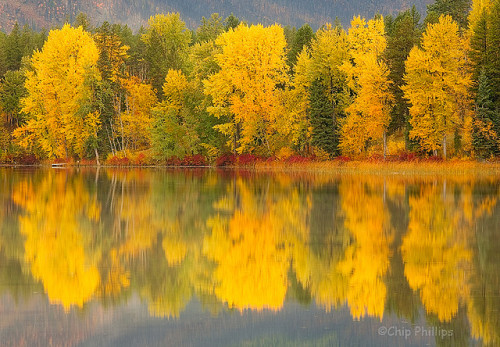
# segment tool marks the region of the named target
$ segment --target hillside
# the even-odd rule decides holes
[[[86,12],[96,24],[105,21],[125,23],[136,29],[142,24],[153,14],[161,12],[180,12],[184,21],[192,28],[197,26],[202,16],[208,17],[212,13],[216,12],[225,17],[232,13],[248,22],[270,24],[277,22],[285,25],[300,26],[305,22],[317,27],[328,21],[333,21],[337,16],[345,26],[353,15],[358,14],[371,17],[378,12],[384,14],[397,12],[406,9],[414,3],[423,15],[427,4],[433,0],[416,0],[412,2],[408,0],[259,0],[252,1],[242,0],[67,0],[1,0],[0,5],[0,30],[8,32],[17,20],[21,25],[27,23],[37,28],[48,28],[62,23],[67,20],[71,21],[80,12]]]

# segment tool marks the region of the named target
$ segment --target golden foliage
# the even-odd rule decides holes
[[[26,87],[28,91],[28,96],[22,100],[24,106],[22,110],[30,116],[27,124],[15,130],[14,135],[22,146],[30,150],[37,146],[49,157],[61,158],[66,157],[74,153],[82,157],[85,144],[89,137],[95,136],[100,125],[97,113],[81,114],[82,105],[89,102],[92,96],[89,82],[100,78],[96,65],[98,58],[98,50],[91,36],[80,27],[75,29],[66,24],[62,29],[51,31],[42,50],[34,53],[32,60],[32,70],[27,71]]]

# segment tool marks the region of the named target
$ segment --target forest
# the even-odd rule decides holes
[[[203,19],[196,30],[190,30],[178,13],[157,14],[150,18],[147,25],[134,32],[126,25],[105,22],[96,27],[86,14],[79,14],[73,22],[49,31],[16,25],[8,34],[0,33],[0,163],[66,162],[159,164],[170,163],[221,163],[228,157],[284,159],[295,156],[325,160],[339,157],[356,158],[418,157],[491,159],[500,156],[500,0],[437,0],[427,7],[427,14],[423,20],[415,7],[393,16],[377,15],[369,20],[356,15],[346,29],[338,21],[324,24],[315,32],[307,23],[298,28],[278,25],[249,24],[233,15],[224,18],[215,13]]]

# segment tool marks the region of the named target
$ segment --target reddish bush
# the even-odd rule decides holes
[[[182,162],[177,156],[175,156],[168,158],[166,161],[166,165],[169,166],[180,166]]]
[[[218,167],[231,166],[235,164],[236,160],[236,156],[233,154],[224,154],[216,159],[216,166]]]
[[[400,161],[406,161],[410,162],[412,161],[416,161],[418,158],[415,153],[411,152],[401,152],[398,156],[397,160],[398,159]]]
[[[205,157],[200,154],[195,154],[197,155],[185,156],[181,164],[183,166],[206,166],[207,164]]]
[[[237,157],[237,161],[239,165],[247,165],[254,164],[261,159],[260,157],[252,154],[243,154]]]
[[[140,165],[141,166],[147,164],[146,159],[146,157],[144,153],[140,153],[134,161],[135,166],[136,165]]]
[[[34,154],[22,154],[15,157],[14,160],[15,163],[21,165],[34,165],[39,164],[39,161]]]
[[[126,157],[121,157],[113,156],[108,160],[108,164],[115,166],[126,166],[130,165],[130,160]]]

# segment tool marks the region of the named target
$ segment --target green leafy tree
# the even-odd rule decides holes
[[[149,67],[149,75],[153,86],[156,90],[158,98],[163,99],[163,92],[162,87],[166,76],[169,69],[180,70],[187,70],[188,50],[191,39],[191,33],[181,19],[179,13],[169,13],[167,14],[159,14],[150,18],[148,22],[149,27],[146,32],[142,37],[142,39],[146,45],[146,55],[145,57]]]
[[[196,31],[196,41],[199,42],[213,41],[222,33],[225,31],[223,20],[218,13],[213,13],[209,19],[202,17],[201,24]]]
[[[25,116],[21,111],[21,107],[20,100],[28,94],[24,84],[26,79],[23,71],[9,71],[5,74],[4,79],[0,84],[0,112],[4,112],[6,116],[6,120],[10,130],[22,124]]]

